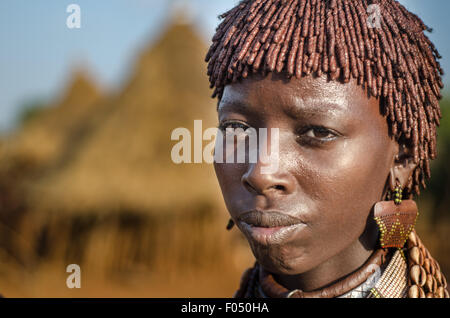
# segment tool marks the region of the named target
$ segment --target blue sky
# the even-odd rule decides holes
[[[51,100],[65,86],[75,65],[86,65],[97,82],[107,91],[119,86],[127,77],[129,68],[142,48],[155,39],[165,27],[173,7],[179,0],[0,0],[0,130],[6,130],[13,126],[22,105],[31,100]],[[435,31],[430,36],[444,57],[441,62],[445,71],[450,69],[450,45],[447,33],[450,28],[450,20],[447,15],[450,10],[450,0],[400,0],[407,8],[419,15]],[[238,0],[185,0],[189,5],[192,16],[196,22],[196,27],[207,42],[210,39],[218,22],[217,16],[233,6]],[[66,25],[67,14],[66,9],[70,3],[77,3],[81,9],[81,29],[68,29]],[[449,79],[446,75],[443,82],[448,83]]]

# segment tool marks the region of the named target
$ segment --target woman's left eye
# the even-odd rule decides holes
[[[327,128],[319,126],[312,127],[308,127],[302,131],[298,134],[298,141],[301,143],[313,145],[318,144],[322,144],[333,140],[337,138],[338,134]]]
[[[327,129],[322,127],[313,127],[315,128],[311,128],[304,133],[307,137],[308,137],[317,139],[328,140],[333,138],[337,136],[334,133]]]

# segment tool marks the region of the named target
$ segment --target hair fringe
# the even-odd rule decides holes
[[[432,30],[416,15],[394,0],[242,0],[237,6],[219,16],[222,20],[217,29],[206,57],[209,78],[214,97],[221,99],[225,86],[246,77],[251,73],[259,73],[265,75],[270,72],[286,73],[297,78],[314,74],[318,77],[325,73],[330,80],[337,80],[346,83],[353,79],[367,90],[368,94],[380,99],[382,115],[386,117],[392,134],[397,141],[412,148],[416,167],[404,195],[420,195],[420,186],[425,187],[425,180],[430,177],[430,160],[437,157],[436,133],[441,117],[440,104],[443,72],[438,60],[442,57],[424,32]],[[370,28],[367,24],[368,18],[367,7],[372,4],[379,5],[381,15],[380,27]]]

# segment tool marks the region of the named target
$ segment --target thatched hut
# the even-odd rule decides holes
[[[32,253],[33,262],[60,260],[69,263],[85,264],[106,274],[133,271],[137,268],[150,271],[157,275],[216,268],[239,273],[248,263],[248,251],[243,252],[243,263],[236,256],[241,242],[236,233],[230,236],[225,230],[227,218],[212,164],[174,164],[170,155],[175,142],[170,139],[174,128],[185,127],[193,132],[194,120],[202,119],[204,129],[216,126],[215,103],[210,97],[204,62],[206,47],[191,25],[174,23],[168,26],[159,39],[141,53],[129,79],[121,91],[113,96],[104,97],[90,84],[79,76],[73,83],[61,103],[38,116],[11,139],[9,149],[10,156],[17,162],[26,158],[33,163],[32,173],[23,175],[21,186],[26,212],[20,223],[21,242],[27,242],[27,248],[17,242],[17,250],[23,249],[22,254]]]

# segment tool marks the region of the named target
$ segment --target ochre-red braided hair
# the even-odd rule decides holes
[[[353,77],[370,95],[380,99],[382,115],[386,117],[392,134],[396,140],[414,150],[414,159],[417,166],[407,187],[405,194],[420,194],[420,185],[425,186],[425,180],[430,177],[430,160],[436,158],[436,131],[441,115],[439,104],[443,72],[438,61],[441,57],[433,44],[423,32],[429,28],[415,15],[394,0],[245,0],[219,17],[223,20],[218,27],[206,58],[211,86],[214,90],[213,96],[220,100],[226,85],[247,77],[252,73],[267,74],[271,72],[285,73],[289,76],[299,78],[310,75],[321,76],[325,73],[330,80],[337,80],[347,83]],[[378,5],[380,14],[379,27],[370,27],[368,8],[372,3]]]

